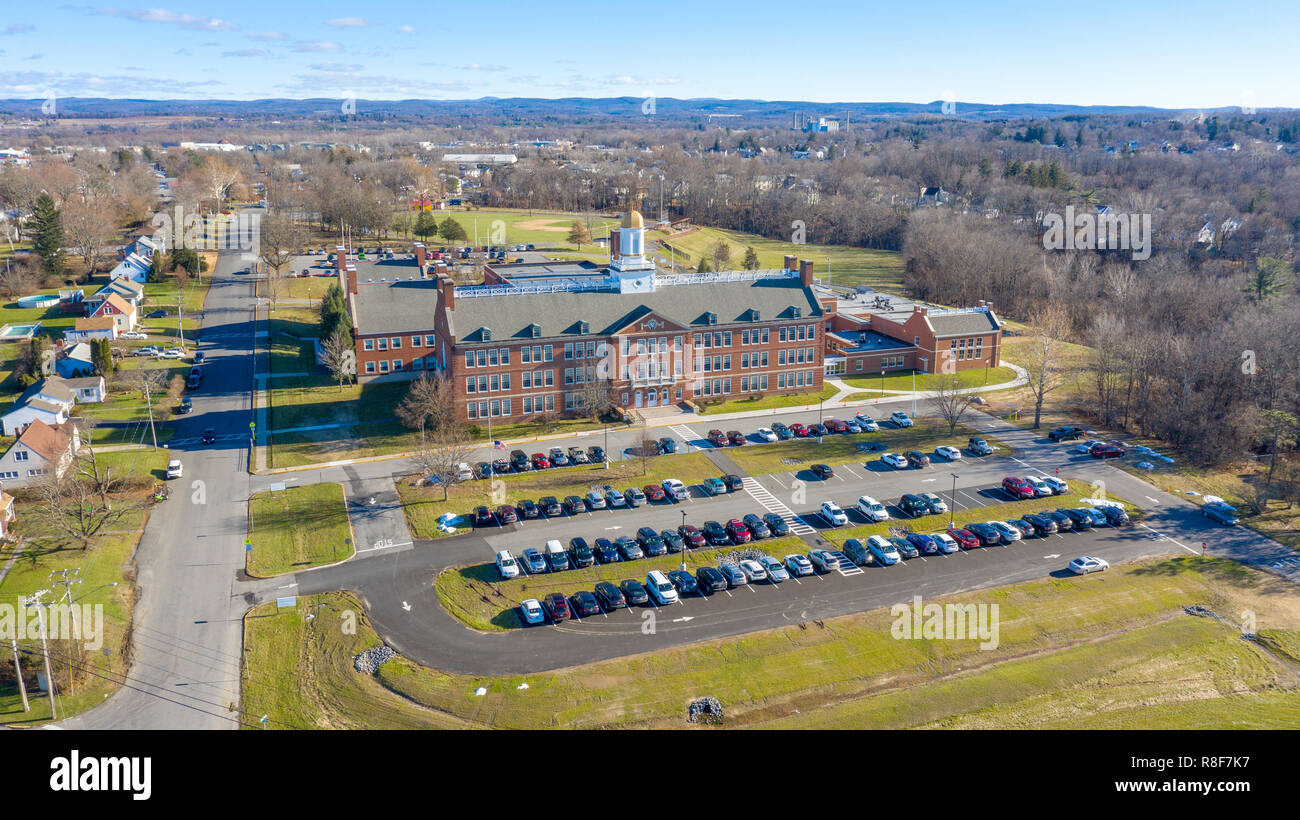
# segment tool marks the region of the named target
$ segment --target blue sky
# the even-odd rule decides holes
[[[362,99],[605,96],[709,97],[831,101],[961,101],[1141,105],[1189,108],[1246,105],[1300,107],[1294,41],[1300,26],[1300,4],[1289,2],[1068,3],[1064,2],[854,2],[790,3],[659,0],[649,5],[614,2],[443,3],[399,2],[293,2],[228,0],[205,4],[174,3],[165,7],[12,4],[0,26],[0,97],[82,96],[168,98],[358,97]]]

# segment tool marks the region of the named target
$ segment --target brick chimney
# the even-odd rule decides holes
[[[422,243],[416,242],[413,247],[416,262],[422,277],[425,273],[426,255],[426,246]]]
[[[335,264],[336,270],[343,271],[346,269],[346,251],[344,246],[335,246]]]
[[[355,266],[350,264],[346,266],[345,272],[348,282],[349,292],[353,295],[357,295],[358,291],[359,281],[358,283],[359,276]]]
[[[439,290],[442,296],[443,309],[454,309],[454,291],[455,285],[450,276],[443,275],[439,278],[438,283]]]
[[[813,283],[813,275],[814,261],[809,259],[799,260],[799,271],[802,284],[810,287]]]
[[[788,271],[793,272],[797,270],[797,255],[789,254],[784,256],[784,269]]]

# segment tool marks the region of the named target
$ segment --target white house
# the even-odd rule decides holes
[[[48,377],[45,382],[58,382],[74,395],[76,403],[102,403],[107,397],[105,381],[103,376],[93,375],[93,376],[65,379],[55,376]]]
[[[65,331],[64,338],[66,343],[73,344],[102,338],[112,340],[117,339],[120,333],[115,316],[102,316],[77,318],[73,329]]]
[[[55,367],[58,375],[66,379],[93,375],[95,368],[93,362],[93,355],[90,345],[85,342],[80,342],[64,350],[64,356],[56,360]]]
[[[0,427],[5,435],[16,435],[35,420],[54,425],[66,422],[74,405],[78,403],[99,403],[106,399],[105,382],[103,376],[89,376],[80,378],[64,379],[57,376],[51,376],[32,385],[23,392],[8,412],[0,416]]]
[[[7,488],[20,488],[36,484],[49,474],[60,478],[72,462],[76,451],[80,448],[79,432],[73,423],[51,425],[39,420],[34,420],[0,458],[0,480]]]
[[[137,253],[132,252],[125,257],[109,274],[110,281],[120,278],[126,278],[132,281],[143,284],[146,280],[148,272],[151,266],[151,260]]]

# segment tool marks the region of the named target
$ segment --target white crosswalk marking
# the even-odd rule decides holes
[[[684,425],[672,425],[669,429],[677,435],[682,438],[683,442],[688,446],[696,446],[692,443],[699,438],[694,432]]]
[[[792,534],[799,535],[807,535],[814,534],[816,530],[802,521],[790,508],[781,502],[778,498],[765,488],[754,477],[745,477],[741,482],[747,493],[768,511],[779,515],[789,523]]]

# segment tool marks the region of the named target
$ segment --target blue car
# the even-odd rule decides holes
[[[918,533],[910,533],[905,538],[923,555],[932,555],[939,554],[940,548],[933,538],[927,535]]]
[[[903,558],[908,559],[918,557],[920,553],[917,547],[907,539],[902,537],[893,536],[887,539],[895,548]]]
[[[721,495],[727,492],[726,487],[722,480],[716,477],[710,477],[702,480],[702,486],[706,493],[713,496]]]
[[[541,552],[534,548],[527,548],[523,552],[521,557],[527,571],[531,574],[541,574],[547,572],[547,564],[545,559]]]
[[[596,539],[593,545],[593,550],[598,561],[602,564],[610,564],[621,560],[619,553],[613,542],[606,538],[601,537]]]

